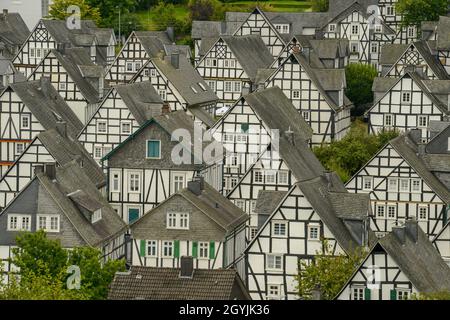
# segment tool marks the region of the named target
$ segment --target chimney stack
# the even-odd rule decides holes
[[[285,135],[288,141],[291,145],[295,145],[294,132],[292,131],[290,127],[289,127],[287,131],[285,131]]]
[[[54,163],[48,163],[44,165],[44,169],[45,173],[50,180],[55,180],[56,178],[56,164]]]
[[[174,29],[173,27],[167,27],[166,32],[169,38],[173,43],[175,42],[175,38]]]
[[[189,256],[182,256],[180,260],[181,269],[180,270],[180,278],[185,278],[192,279],[193,277],[194,270],[193,263],[193,257]]]
[[[198,196],[201,195],[202,191],[203,189],[204,191],[204,181],[203,177],[195,177],[193,180],[188,182],[188,190]]]
[[[394,236],[398,239],[399,242],[403,245],[405,244],[406,236],[405,231],[405,227],[403,226],[396,226],[392,228],[392,232]]]
[[[161,109],[161,113],[162,115],[166,115],[170,113],[171,112],[169,103],[165,102],[164,102],[162,107]]]
[[[8,15],[8,9],[3,9],[3,14],[4,16]]]
[[[179,69],[179,65],[180,55],[179,51],[174,51],[171,55],[171,62],[172,66],[176,69]]]
[[[418,240],[418,226],[417,221],[414,220],[416,219],[408,219],[405,224],[406,228],[406,232],[412,241],[416,243]]]

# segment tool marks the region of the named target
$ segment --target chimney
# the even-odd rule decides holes
[[[171,55],[171,62],[172,66],[176,69],[179,69],[179,65],[180,55],[179,51],[174,51]]]
[[[296,54],[300,53],[301,51],[300,47],[299,45],[295,45],[292,49],[292,52]]]
[[[44,171],[44,165],[38,164],[40,165],[36,165],[34,168],[34,174],[36,175],[40,173],[43,173]]]
[[[204,181],[203,177],[195,177],[193,180],[188,182],[188,189],[193,193],[198,196],[201,195],[202,191],[204,188]]]
[[[193,263],[193,257],[187,256],[182,256],[180,260],[181,270],[180,268],[180,273],[179,277],[182,278],[187,278],[192,279],[193,277],[194,270]]]
[[[133,241],[132,237],[130,233],[126,233],[124,236],[125,252],[126,269],[128,270],[131,268],[132,262],[132,247]]]
[[[422,134],[422,130],[418,128],[415,128],[410,130],[409,135],[410,139],[416,144],[419,144],[421,141]]]
[[[284,132],[286,137],[288,141],[291,145],[295,145],[294,133],[291,129],[290,126],[288,130]]]
[[[3,9],[3,14],[4,16],[8,15],[8,9]]]
[[[418,240],[418,225],[416,220],[414,219],[408,219],[405,224],[406,228],[406,232],[412,241],[416,243]]]
[[[392,228],[392,232],[395,237],[397,238],[399,242],[403,245],[405,244],[405,238],[406,236],[405,231],[405,227],[403,226],[396,226]]]
[[[57,121],[56,124],[56,129],[61,136],[66,137],[67,137],[67,123],[64,121]]]
[[[62,54],[64,55],[66,51],[66,43],[58,43],[57,46],[57,51]]]
[[[49,163],[44,165],[44,169],[45,173],[49,179],[54,180],[56,179],[56,164],[54,163]]]
[[[164,115],[169,114],[171,112],[169,103],[165,102],[164,102],[162,107],[161,110],[161,114]]]
[[[175,38],[174,29],[173,27],[167,27],[166,32],[169,38],[173,43],[175,42]]]

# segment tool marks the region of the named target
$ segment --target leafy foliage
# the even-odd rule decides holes
[[[45,232],[41,230],[35,233],[23,233],[17,237],[16,242],[18,247],[13,249],[13,258],[8,262],[20,268],[20,282],[14,280],[3,289],[9,298],[20,297],[27,299],[46,299],[54,292],[56,298],[67,299],[106,299],[108,287],[117,271],[125,271],[125,260],[112,260],[102,263],[101,252],[97,249],[89,247],[81,247],[68,251],[63,248],[58,240],[48,239]],[[68,290],[66,284],[68,267],[73,265],[79,266],[81,275],[81,290]],[[26,292],[31,292],[27,296]]]
[[[99,25],[101,22],[101,17],[100,12],[98,7],[89,3],[89,0],[54,0],[50,8],[49,13],[50,17],[61,20],[65,20],[68,17],[72,15],[72,13],[68,11],[69,6],[74,5],[79,7],[80,11],[81,19],[86,20],[92,20]]]
[[[329,4],[329,0],[312,0],[312,11],[319,12],[324,12],[328,11]]]
[[[390,140],[398,136],[398,131],[383,131],[376,135],[367,134],[367,126],[358,119],[353,125],[348,134],[342,139],[338,141],[334,141],[329,144],[314,148],[314,153],[324,166],[326,168],[331,171],[336,171],[342,180],[346,182]]]
[[[372,86],[374,81],[378,74],[377,70],[372,65],[368,65],[359,63],[351,63],[346,68],[346,78],[347,84],[346,95],[353,103],[355,105],[354,114],[356,116],[362,115],[364,112],[364,106],[372,102],[373,98]]]
[[[155,14],[154,20],[156,26],[158,30],[165,30],[169,27],[175,27],[179,26],[181,22],[177,20],[174,5],[170,3],[165,3],[164,1],[160,1],[157,6],[152,9]]]
[[[314,289],[319,288],[321,293],[321,300],[332,300],[339,292],[351,276],[356,268],[361,262],[365,254],[364,250],[358,249],[347,256],[344,255],[332,256],[332,246],[326,240],[322,240],[322,251],[317,253],[313,261],[309,262],[303,261],[299,263],[299,273],[296,279],[298,283],[297,285],[298,293],[301,299],[308,300],[312,298],[311,294]]]
[[[398,0],[396,5],[396,9],[399,14],[403,15],[402,23],[406,26],[415,26],[420,27],[422,21],[435,21],[439,20],[439,16],[443,16],[447,15],[448,5],[448,0]]]
[[[443,291],[439,292],[427,293],[423,293],[416,295],[414,295],[410,298],[413,300],[450,300],[450,292],[448,291]]]

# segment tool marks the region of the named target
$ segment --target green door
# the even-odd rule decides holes
[[[128,218],[129,224],[133,223],[135,221],[139,218],[139,209],[133,208],[129,208],[128,211]]]

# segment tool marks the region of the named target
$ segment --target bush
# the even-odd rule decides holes
[[[371,65],[364,64],[358,63],[353,64],[349,64],[346,68],[346,77],[347,85],[346,94],[348,98],[352,101],[355,106],[354,110],[352,110],[352,116],[358,116],[362,115],[373,102],[373,96],[372,87],[374,80],[378,75],[377,69]]]

